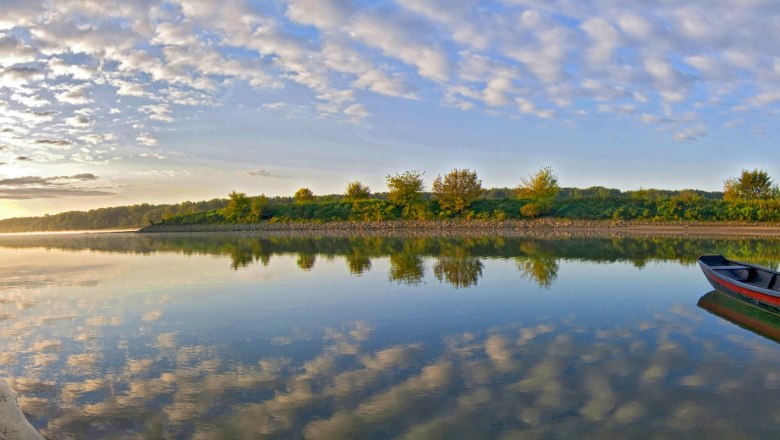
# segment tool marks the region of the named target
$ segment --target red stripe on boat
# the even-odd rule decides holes
[[[708,275],[708,277],[724,287],[746,296],[757,299],[757,300],[775,305],[780,305],[780,298],[750,290],[723,280],[715,276]]]

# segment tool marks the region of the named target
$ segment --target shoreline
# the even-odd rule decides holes
[[[271,222],[240,224],[150,225],[135,232],[142,234],[171,233],[254,232],[284,232],[331,233],[336,232],[366,234],[364,233],[460,233],[502,233],[557,232],[589,235],[594,234],[657,235],[698,236],[702,235],[741,236],[780,236],[780,224],[774,223],[691,222],[648,222],[601,220],[575,220],[545,218],[532,220],[483,221],[475,220],[403,220],[368,222],[351,222],[347,221],[327,222]]]

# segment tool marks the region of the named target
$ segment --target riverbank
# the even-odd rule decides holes
[[[19,406],[16,394],[4,379],[0,378],[0,439],[9,440],[44,440],[44,438],[28,421]]]
[[[446,232],[469,231],[494,232],[545,231],[579,232],[592,233],[598,232],[643,235],[709,235],[772,236],[780,236],[780,223],[709,222],[658,222],[573,220],[549,218],[530,220],[481,221],[477,220],[408,220],[365,222],[271,222],[231,224],[153,225],[138,230],[139,233],[177,233],[222,232],[332,232],[336,231],[349,232]]]

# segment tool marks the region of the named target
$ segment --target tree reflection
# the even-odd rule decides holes
[[[518,270],[521,272],[521,277],[536,282],[541,288],[548,288],[556,281],[559,268],[554,249],[550,249],[549,242],[540,240],[528,240],[521,243],[519,247],[519,256],[515,258]]]
[[[392,254],[390,255],[389,260],[390,264],[389,275],[390,280],[409,285],[420,285],[424,276],[424,265],[423,260],[419,254],[406,250],[408,251]]]
[[[441,252],[445,255],[439,257],[433,268],[435,276],[440,282],[445,281],[452,286],[456,288],[465,288],[477,285],[479,279],[482,275],[483,264],[479,259],[473,256],[469,255],[467,249],[462,247],[448,247]]]
[[[557,259],[550,257],[540,256],[534,257],[525,257],[516,259],[518,269],[521,273],[521,278],[531,280],[535,282],[541,287],[548,288],[554,283],[557,278],[557,274],[559,267]]]
[[[370,258],[367,255],[359,254],[350,254],[345,256],[347,263],[351,274],[359,275],[370,270],[372,265]]]
[[[391,259],[391,279],[412,284],[420,282],[424,271],[422,262],[427,256],[442,259],[439,271],[443,280],[455,263],[443,260],[462,258],[452,253],[456,248],[473,257],[492,257],[518,259],[519,270],[545,287],[554,284],[559,259],[608,263],[627,261],[639,268],[656,261],[674,261],[684,264],[694,264],[699,255],[719,253],[734,259],[772,268],[780,264],[780,238],[772,237],[751,238],[737,237],[670,237],[658,236],[622,237],[562,236],[538,234],[498,236],[491,234],[408,236],[397,235],[358,236],[354,234],[317,236],[301,233],[245,235],[210,233],[191,235],[118,234],[92,234],[61,236],[16,236],[0,237],[0,248],[44,248],[139,254],[176,253],[187,255],[216,255],[229,257],[231,268],[240,269],[257,262],[267,265],[273,255],[298,254],[299,267],[310,270],[316,258],[344,256],[351,272],[357,275],[371,269],[370,259],[387,257]],[[477,271],[479,264],[469,263]]]
[[[305,270],[310,270],[314,267],[316,260],[316,255],[312,253],[305,253],[303,252],[298,254],[297,262],[296,263],[299,268]]]

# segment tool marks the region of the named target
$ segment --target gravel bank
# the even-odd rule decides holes
[[[645,235],[737,235],[780,236],[780,224],[754,223],[700,222],[644,222],[572,220],[545,218],[533,220],[482,221],[472,220],[410,220],[366,222],[266,222],[247,224],[152,225],[139,230],[140,233],[255,232],[319,232],[332,232],[336,231],[349,232],[442,232],[475,231],[491,232],[546,231],[551,230],[573,232],[592,232],[619,233]]]

